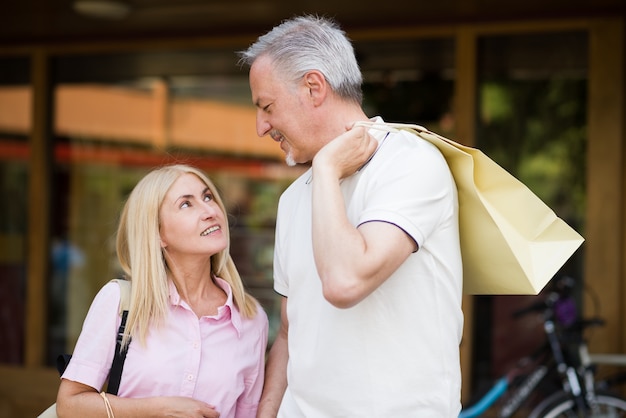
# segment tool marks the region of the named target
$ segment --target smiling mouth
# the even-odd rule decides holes
[[[279,132],[277,131],[273,131],[268,135],[275,141],[280,143],[281,142],[284,140],[284,136]]]
[[[219,226],[213,226],[208,228],[200,234],[202,235],[200,236],[206,236],[221,229]]]

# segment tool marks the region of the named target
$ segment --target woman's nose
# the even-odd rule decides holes
[[[202,213],[203,219],[210,219],[215,217],[219,210],[216,204],[212,201],[208,202],[207,201],[203,207],[203,211]]]

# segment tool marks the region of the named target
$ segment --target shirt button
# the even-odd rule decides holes
[[[192,344],[192,348],[194,349],[198,349],[199,347],[199,343],[195,342]]]
[[[188,374],[187,376],[187,380],[189,381],[192,381],[194,377],[192,374]]]

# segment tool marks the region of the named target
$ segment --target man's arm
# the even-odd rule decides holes
[[[347,308],[355,305],[374,291],[399,267],[416,248],[416,244],[411,237],[395,225],[382,222],[368,222],[357,228],[349,222],[340,186],[340,180],[355,173],[376,147],[376,140],[369,135],[365,129],[356,127],[336,138],[319,151],[313,161],[312,224],[313,248],[316,266],[322,282],[324,297],[331,303],[340,308]]]
[[[287,365],[289,356],[288,351],[288,322],[286,310],[287,302],[287,298],[283,297],[281,301],[281,318],[280,327],[275,340],[270,350],[266,367],[265,382],[257,414],[257,418],[275,418],[277,414],[284,394],[287,386]]]

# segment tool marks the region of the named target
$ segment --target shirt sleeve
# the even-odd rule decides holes
[[[106,284],[98,293],[92,303],[85,319],[71,359],[61,378],[78,382],[93,387],[100,392],[108,376],[114,355],[117,330],[121,321],[118,313],[120,298],[120,289],[118,284],[112,282]]]
[[[454,181],[444,157],[435,146],[409,133],[402,133],[388,141],[395,141],[394,147],[385,147],[380,153],[382,158],[377,159],[367,173],[369,180],[366,208],[360,215],[358,222],[360,224],[372,221],[382,221],[393,224],[405,231],[420,247],[440,224],[454,213],[456,205],[456,194]]]

